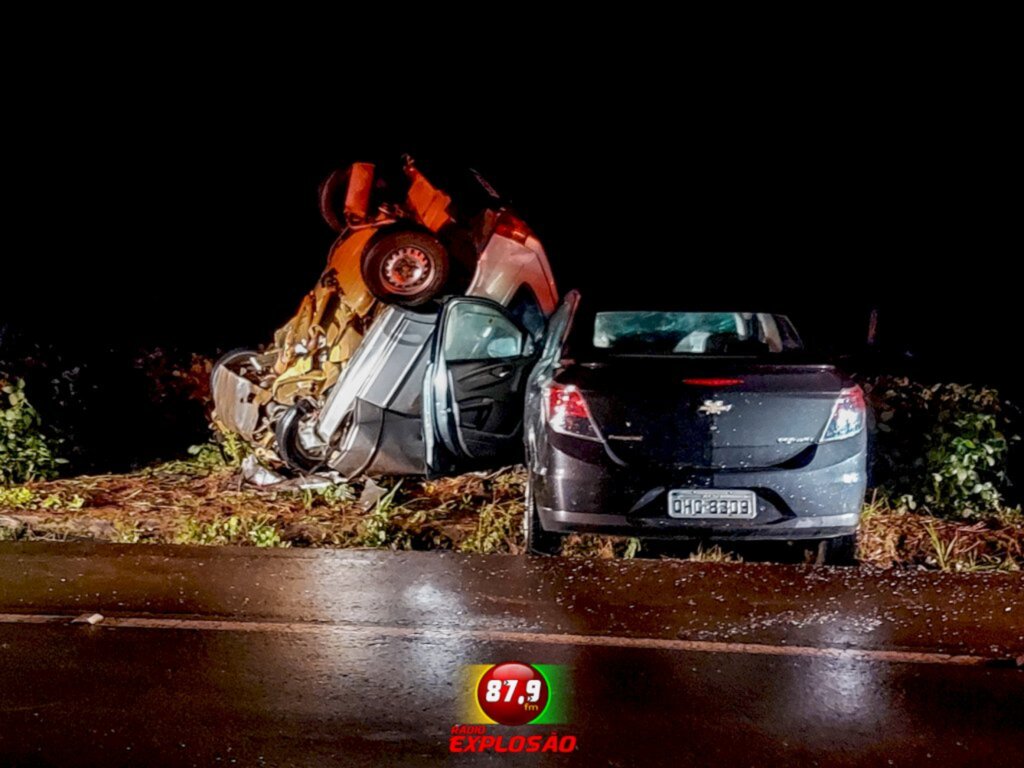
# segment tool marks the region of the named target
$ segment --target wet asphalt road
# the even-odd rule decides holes
[[[442,554],[216,549],[76,544],[0,544],[0,765],[459,765],[891,765],[1024,766],[1024,674],[1016,659],[1024,654],[1024,578],[1018,575],[949,575],[790,566],[578,561]],[[494,734],[572,733],[579,744],[574,755],[448,754],[449,732],[461,715],[460,667],[512,659],[568,666],[574,690],[571,722],[558,726],[491,727]],[[107,618],[95,626],[68,623],[75,616],[98,611]]]

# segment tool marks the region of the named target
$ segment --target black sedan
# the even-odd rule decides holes
[[[538,554],[558,551],[562,535],[572,532],[624,535],[645,538],[817,541],[819,561],[852,559],[866,481],[866,412],[862,390],[834,367],[808,357],[790,320],[780,314],[739,311],[696,311],[591,300],[572,291],[553,316],[541,355],[526,387],[525,437],[529,478],[526,517],[528,548]]]

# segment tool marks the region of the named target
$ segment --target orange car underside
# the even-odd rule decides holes
[[[357,163],[349,168],[343,218],[346,229],[331,248],[326,267],[313,290],[304,297],[293,317],[274,334],[273,345],[253,357],[244,374],[252,386],[245,400],[260,410],[260,417],[251,424],[252,430],[239,430],[239,419],[214,413],[215,422],[225,431],[241,431],[258,446],[269,447],[273,440],[273,431],[266,416],[273,405],[290,406],[303,397],[318,400],[338,379],[345,365],[355,352],[374,317],[378,303],[367,287],[361,275],[361,256],[380,225],[394,220],[395,211],[382,209],[371,215],[368,208],[375,167],[365,163]],[[410,162],[404,168],[410,184],[400,215],[435,232],[453,220],[448,210],[452,198],[432,185]]]

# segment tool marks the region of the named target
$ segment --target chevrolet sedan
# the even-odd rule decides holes
[[[574,532],[612,534],[654,539],[731,539],[813,542],[819,562],[852,560],[866,481],[866,411],[863,391],[838,369],[807,354],[792,323],[784,315],[753,311],[693,311],[687,308],[589,299],[571,291],[552,318],[542,353],[526,387],[525,438],[529,479],[525,526],[529,549],[538,554],[558,551],[563,534]]]

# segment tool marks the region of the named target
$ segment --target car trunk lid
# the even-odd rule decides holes
[[[585,397],[597,426],[614,454],[627,464],[680,468],[739,470],[773,467],[800,460],[800,455],[820,439],[845,380],[830,365],[774,364],[737,360],[622,358],[613,361],[572,365],[558,374],[559,383],[574,384]]]

